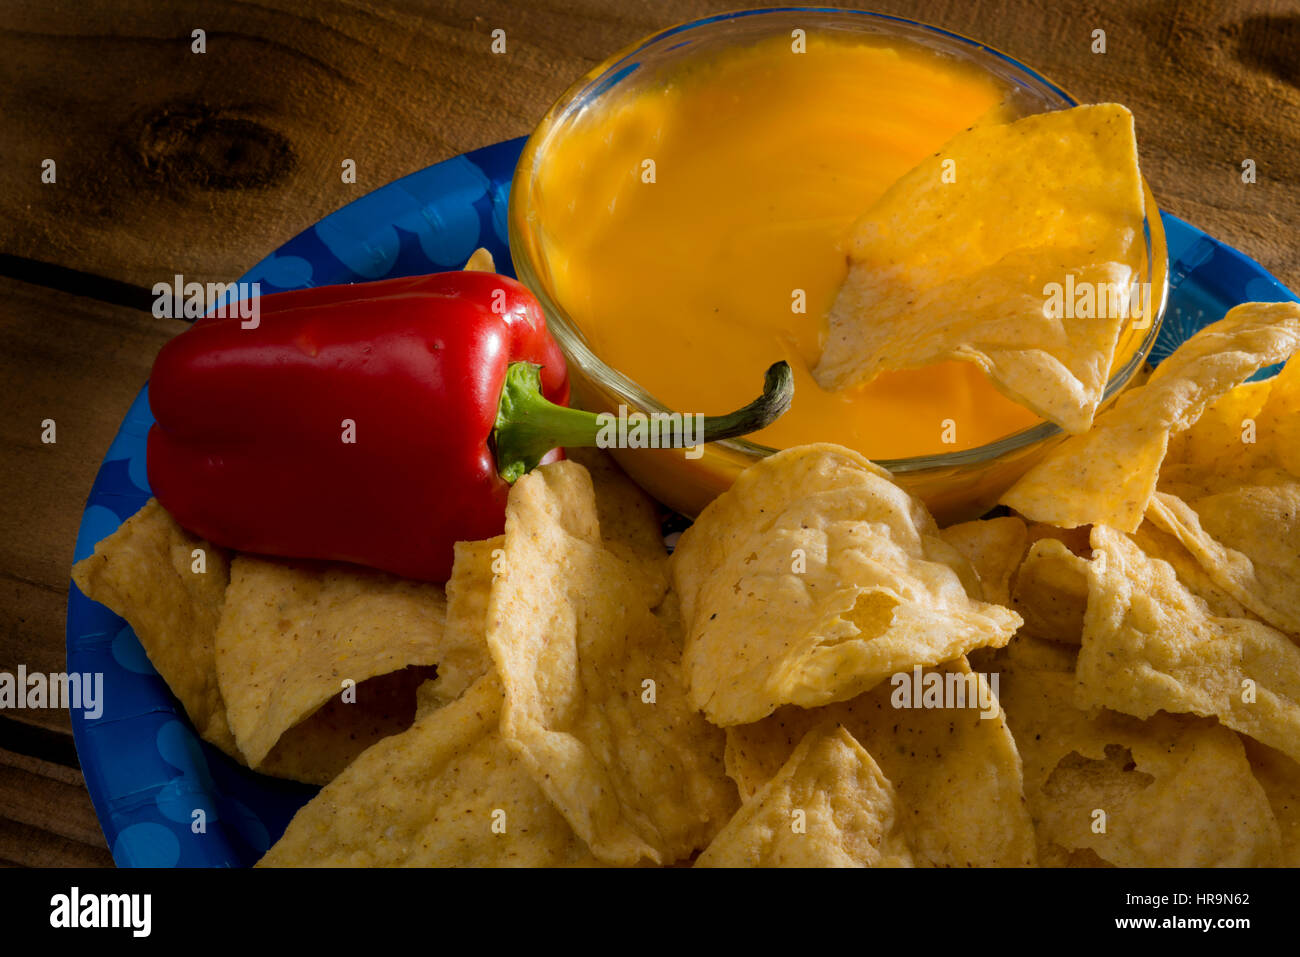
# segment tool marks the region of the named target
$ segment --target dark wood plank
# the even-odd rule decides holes
[[[607,52],[656,23],[650,16],[624,25],[583,19],[525,9],[510,3],[393,4],[362,8],[341,3],[213,4],[200,15],[158,2],[96,2],[64,7],[29,4],[0,36],[0,49],[12,57],[0,99],[13,141],[23,144],[23,159],[0,170],[5,206],[19,215],[0,229],[0,252],[24,251],[145,286],[179,271],[201,281],[240,274],[274,247],[340,205],[402,175],[479,145],[526,133],[562,88]],[[39,164],[47,155],[58,161],[58,184],[39,183]],[[507,28],[507,55],[491,53],[491,29]],[[207,30],[207,53],[191,53],[191,30]],[[348,157],[357,163],[357,183],[342,183],[341,162]]]
[[[0,861],[18,866],[111,866],[112,861],[79,771],[0,749]]]
[[[647,31],[714,10],[714,4],[689,0],[642,5],[606,3],[398,2],[360,7],[338,3],[214,4],[199,14],[149,0],[95,1],[77,5],[21,4],[0,34],[0,103],[18,156],[0,169],[5,216],[0,222],[0,252],[21,253],[148,287],[178,270],[201,281],[235,277],[288,237],[361,193],[450,155],[528,131],[558,93],[594,63]],[[1300,144],[1300,90],[1293,56],[1300,33],[1300,10],[1294,2],[1161,3],[1133,0],[1076,5],[1067,15],[1045,12],[1036,0],[874,1],[869,5],[973,35],[1022,59],[1085,99],[1125,101],[1139,116],[1145,168],[1159,197],[1171,209],[1243,248],[1292,283],[1300,284],[1300,269],[1280,228],[1300,221],[1299,170],[1291,160]],[[48,156],[59,161],[59,183],[39,183],[39,161]],[[1240,183],[1241,159],[1256,159],[1261,177],[1252,187]],[[196,26],[208,30],[208,53],[192,54],[190,34]],[[507,54],[491,53],[491,30],[506,29]],[[357,184],[340,181],[342,159],[357,160]],[[1107,53],[1090,53],[1092,30],[1107,31]]]
[[[107,848],[96,848],[52,834],[40,828],[28,826],[0,816],[0,866],[53,868],[58,867],[113,867],[112,857]]]
[[[0,670],[13,671],[20,662],[33,671],[51,672],[64,670],[64,624],[70,569],[81,512],[96,471],[131,402],[146,380],[154,354],[184,323],[0,277],[0,382],[5,382],[5,413],[0,419],[0,445],[6,463],[0,483]],[[66,731],[69,726],[66,711],[14,711],[16,719]],[[48,418],[56,421],[57,443],[41,443],[41,422]]]

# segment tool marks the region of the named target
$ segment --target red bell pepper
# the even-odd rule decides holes
[[[492,273],[457,272],[275,294],[261,298],[259,325],[243,329],[240,317],[206,317],[162,348],[154,365],[149,400],[156,422],[148,437],[148,475],[156,498],[181,525],[220,546],[268,555],[348,561],[427,581],[447,580],[455,541],[486,539],[502,532],[510,482],[562,445],[595,445],[599,424],[593,414],[563,407],[569,392],[565,364],[537,302],[521,284]],[[705,420],[705,442],[766,426],[789,405],[791,387],[788,367],[782,362],[769,371],[766,395],[737,414]]]

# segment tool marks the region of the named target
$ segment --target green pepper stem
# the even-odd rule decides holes
[[[617,417],[609,413],[599,415],[554,404],[542,396],[539,365],[520,361],[508,365],[493,433],[493,440],[499,474],[511,483],[533,468],[554,447],[606,446]],[[656,448],[686,448],[752,433],[769,425],[789,409],[794,391],[792,370],[786,361],[780,361],[766,371],[763,394],[744,407],[724,416],[699,416],[697,428],[688,421],[695,417],[671,413],[654,414],[658,438]]]

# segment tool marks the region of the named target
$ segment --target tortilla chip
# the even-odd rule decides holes
[[[1246,303],[1233,308],[1223,319],[1194,334],[1160,365],[1145,384],[1123,393],[1115,404],[1098,416],[1094,429],[1085,434],[1072,436],[1053,447],[1000,500],[1029,519],[1068,527],[1102,523],[1131,534],[1137,529],[1154,492],[1170,434],[1187,429],[1210,403],[1262,367],[1281,361],[1300,346],[1300,303]]]
[[[179,701],[200,737],[243,762],[230,730],[214,664],[214,641],[230,574],[228,553],[183,530],[154,498],[96,546],[93,554],[73,566],[73,579],[86,596],[110,608],[131,625],[153,665]],[[195,548],[204,550],[206,571],[192,572]]]
[[[285,733],[344,692],[344,679],[354,681],[355,709],[361,715],[376,704],[392,719],[382,722],[389,734],[408,726],[414,715],[414,690],[429,673],[414,677],[407,683],[404,708],[395,699],[382,703],[363,682],[413,666],[434,666],[440,658],[447,603],[441,586],[419,583],[352,566],[295,564],[243,555],[232,559],[229,585],[216,637],[214,661],[232,733],[251,767],[257,768]],[[346,715],[348,701],[338,701]]]
[[[590,475],[595,494],[597,515],[602,541],[605,547],[635,567],[647,570],[653,577],[661,593],[666,591],[668,582],[666,563],[668,555],[664,542],[658,506],[641,488],[627,476],[608,453],[598,448],[577,448],[566,450],[567,458],[584,466]]]
[[[1170,564],[1148,557],[1125,536],[1104,526],[1093,526],[1092,541],[1098,556],[1090,565],[1090,597],[1078,667],[1076,699],[1080,707],[1103,707],[1144,718],[1159,710],[1217,717],[1221,723],[1296,758],[1300,758],[1300,649],[1281,632],[1254,620],[1211,617],[1204,603],[1179,582]]]
[[[1168,448],[1162,468],[1162,476],[1168,468],[1181,466],[1211,471],[1218,476],[1239,476],[1253,450],[1246,440],[1248,422],[1256,423],[1255,435],[1258,436],[1258,417],[1269,395],[1272,379],[1259,382],[1244,382],[1215,399],[1189,428],[1170,436]]]
[[[1145,261],[1144,202],[1132,116],[1122,105],[1100,104],[1035,115],[1005,125],[977,127],[961,133],[895,183],[855,224],[848,276],[831,311],[824,351],[814,374],[822,388],[839,390],[870,381],[885,370],[921,367],[954,358],[974,363],[1007,395],[1070,432],[1087,431],[1103,396],[1122,325],[1129,320],[1129,309],[1098,308],[1076,319],[1048,316],[1044,286],[1073,279],[1075,288],[1128,289],[1141,278]]]
[[[464,267],[464,271],[470,271],[495,272],[495,266],[494,259],[490,251],[485,248],[480,247],[473,252]]]
[[[942,538],[924,506],[893,484],[887,473],[854,451],[831,445],[811,445],[781,451],[752,465],[685,530],[669,563],[687,631],[683,660],[693,704],[720,726],[752,723],[785,704],[815,707],[855,697],[895,673],[950,660],[981,646],[1005,644],[1021,621],[1010,609],[969,598],[967,583],[975,581],[968,562]]]
[[[958,676],[977,685],[966,692],[967,708],[893,707],[894,683],[882,684],[855,699],[814,709],[786,706],[759,722],[727,728],[726,767],[747,802],[776,775],[811,729],[829,720],[844,726],[874,757],[896,791],[901,826],[917,866],[950,867],[993,866],[1033,866],[1035,853],[1034,833],[1023,799],[1020,758],[996,697],[982,676],[975,675],[963,657],[932,670],[938,674]],[[981,698],[989,705],[991,717],[981,716]]]
[[[689,706],[677,658],[677,645],[651,607],[660,599],[644,569],[633,568],[603,546],[597,522],[595,497],[587,471],[576,463],[558,462],[541,468],[515,482],[507,509],[504,565],[489,600],[487,643],[505,686],[506,701],[500,732],[532,776],[601,860],[615,864],[672,863],[706,846],[737,805],[735,790],[722,768],[723,736]]]
[[[1224,618],[1245,618],[1254,617],[1245,608],[1211,580],[1194,557],[1176,537],[1160,529],[1148,517],[1132,536],[1132,540],[1148,557],[1166,562],[1172,567],[1178,580],[1193,594],[1205,602],[1207,609],[1212,616]]]
[[[1025,793],[1040,839],[1040,859],[1047,865],[1078,866],[1073,853],[1090,850],[1101,862],[1123,867],[1265,866],[1278,862],[1281,837],[1267,798],[1254,777],[1238,737],[1210,720],[1161,714],[1144,721],[1106,711],[1090,714],[1072,705],[1073,678],[1067,673],[1015,668],[1004,674],[1002,699],[1023,758]]]
[[[436,680],[428,684],[426,695],[443,706],[455,700],[477,679],[492,667],[485,637],[488,600],[494,579],[493,565],[499,559],[504,560],[504,535],[489,540],[455,543],[453,569],[446,586],[446,618]]]
[[[1147,513],[1152,523],[1173,536],[1193,555],[1209,579],[1238,603],[1271,626],[1300,637],[1300,481],[1291,480],[1274,485],[1242,486],[1186,502],[1165,492],[1157,492]]]
[[[1280,828],[1282,848],[1281,867],[1300,867],[1300,764],[1278,751],[1242,735],[1241,740],[1257,780],[1264,790]]]
[[[1086,526],[1071,528],[1063,528],[1040,522],[1028,522],[1027,526],[1029,544],[1033,544],[1047,538],[1055,539],[1063,544],[1073,553],[1085,559],[1091,559],[1091,546],[1089,540],[1090,527]]]
[[[1300,575],[1300,471],[1300,453],[1295,449],[1300,442],[1300,359],[1292,359],[1274,379],[1240,386],[1220,399],[1172,448],[1161,470],[1158,492],[1148,509],[1148,521],[1178,540],[1216,592],[1241,610],[1231,612],[1233,617],[1256,617],[1293,636],[1300,636],[1300,599],[1295,584]]]
[[[1016,516],[1005,516],[990,519],[970,521],[951,526],[941,531],[941,536],[968,560],[978,575],[982,589],[982,600],[1003,605],[1010,605],[1010,582],[1028,546],[1028,533],[1024,521]]]
[[[105,604],[132,624],[154,667],[178,699],[201,737],[243,765],[249,763],[235,742],[218,679],[216,660],[217,633],[223,612],[231,568],[228,553],[184,531],[154,499],[96,547],[96,553],[74,567],[74,578],[88,597]],[[430,674],[427,669],[405,668],[358,684],[356,706],[332,699],[308,718],[285,732],[257,768],[260,773],[316,784],[327,783],[371,743],[410,725],[413,716],[415,687]],[[192,551],[205,549],[206,572],[194,574]]]
[[[1300,477],[1300,358],[1292,358],[1274,379],[1267,383],[1269,387],[1265,401],[1257,415],[1255,456],[1276,466],[1294,476]]]
[[[1039,851],[1039,866],[1043,868],[1113,868],[1115,865],[1103,860],[1092,849],[1072,850],[1067,850],[1047,841]]]
[[[294,816],[284,834],[258,864],[265,867],[522,866],[571,866],[592,862],[585,845],[541,791],[496,729],[503,698],[499,680],[494,673],[482,677],[453,704],[427,711],[407,731],[384,739],[370,748]]]
[[[417,689],[434,674],[435,668],[415,666],[372,677],[356,687],[356,704],[335,696],[298,724],[284,732],[270,752],[255,769],[260,773],[321,785],[327,784],[369,747],[384,738],[408,729],[415,719]]]
[[[911,866],[911,856],[900,828],[894,790],[872,757],[845,728],[830,724],[808,731],[778,773],[748,801],[700,856],[696,867],[888,867]]]
[[[1088,561],[1075,554],[1060,540],[1045,538],[1034,543],[1017,572],[1011,605],[1023,619],[1022,633],[1053,641],[1076,645],[1081,642],[1088,595]]]
[[[983,650],[975,654],[980,656],[978,663],[972,655],[972,665],[988,673],[1011,669],[1057,672],[1073,675],[1077,664],[1078,647],[1064,642],[1039,638],[1027,633],[1022,629],[1005,647],[991,651]]]

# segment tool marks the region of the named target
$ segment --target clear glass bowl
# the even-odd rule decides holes
[[[1007,55],[961,35],[907,19],[866,12],[825,8],[774,8],[722,14],[669,28],[619,51],[570,87],[549,110],[527,141],[514,174],[508,212],[509,243],[517,276],[538,298],[568,362],[574,403],[592,411],[668,412],[656,398],[594,354],[582,332],[553,294],[537,207],[538,172],[547,150],[579,116],[601,108],[615,93],[633,91],[695,58],[715,56],[720,50],[803,28],[809,33],[837,31],[913,43],[978,66],[1005,87],[1008,112],[1017,117],[1078,105],[1076,100],[1053,83]],[[942,525],[981,515],[1045,451],[1065,435],[1057,426],[1046,422],[981,446],[942,454],[877,460],[905,488],[925,501]],[[663,504],[692,517],[750,465],[776,449],[739,439],[708,444],[701,459],[687,459],[681,450],[611,450],[625,470]],[[1158,334],[1168,300],[1168,262],[1163,227],[1154,198],[1146,185],[1147,270],[1143,280],[1151,284],[1152,322],[1131,357],[1109,380],[1102,406],[1135,381]]]

